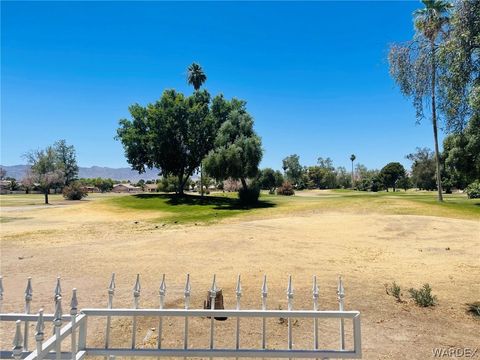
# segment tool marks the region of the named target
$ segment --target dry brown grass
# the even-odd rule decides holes
[[[20,219],[1,224],[1,267],[5,290],[4,311],[22,310],[25,279],[32,275],[34,291],[33,310],[44,306],[48,312],[53,311],[52,300],[55,277],[61,274],[67,301],[70,296],[66,290],[77,287],[81,307],[105,306],[107,297],[106,290],[111,272],[117,272],[116,307],[131,307],[134,276],[140,272],[142,283],[141,307],[158,307],[158,284],[162,273],[166,273],[168,289],[167,307],[182,307],[184,278],[187,272],[192,274],[193,307],[201,307],[214,272],[224,292],[226,305],[233,308],[236,274],[241,273],[244,286],[243,307],[258,308],[260,304],[260,290],[263,273],[269,276],[269,308],[286,308],[286,283],[288,274],[293,274],[295,290],[295,308],[311,309],[311,276],[317,274],[320,286],[322,309],[336,309],[336,275],[344,274],[346,287],[346,309],[361,310],[364,359],[424,359],[432,357],[432,347],[477,347],[480,321],[466,312],[466,303],[478,301],[480,284],[480,226],[479,221],[410,215],[387,215],[369,211],[361,206],[351,209],[319,208],[314,206],[285,208],[279,207],[206,226],[167,225],[151,222],[160,215],[151,211],[132,211],[114,208],[98,200],[73,205],[33,209],[15,208],[1,215]],[[427,309],[418,308],[410,302],[400,303],[385,294],[384,283],[395,281],[405,290],[428,282],[440,301],[436,307]],[[285,346],[286,327],[273,318],[270,324],[269,346]],[[246,321],[243,328],[244,347],[252,347],[259,342],[260,323]],[[208,344],[207,319],[197,319],[191,327],[192,343]],[[180,346],[182,326],[173,319],[168,321],[168,334],[163,342]],[[294,330],[296,346],[310,344],[310,323],[303,321]],[[218,323],[222,337],[217,337],[218,344],[230,345],[233,341],[233,322]],[[325,324],[322,333],[324,344],[334,344],[336,337],[336,324]],[[148,329],[157,325],[154,319],[141,319],[138,339],[140,344]],[[129,335],[130,323],[118,318],[116,322],[123,331],[116,330],[119,340],[125,341]],[[89,324],[95,335],[89,341],[103,343],[103,324],[100,320],[97,326]],[[10,346],[11,338],[2,336],[2,346]]]

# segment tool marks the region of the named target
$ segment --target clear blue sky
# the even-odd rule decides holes
[[[403,98],[388,75],[387,46],[392,42],[408,40],[412,35],[412,11],[420,6],[420,2],[354,2],[207,3],[117,2],[1,2],[1,163],[5,165],[24,163],[22,156],[27,150],[44,147],[63,137],[76,147],[79,165],[127,166],[121,145],[113,139],[119,118],[128,117],[127,107],[134,102],[144,104],[156,100],[166,88],[174,88],[187,93],[192,92],[185,79],[187,66],[195,60],[204,67],[208,77],[206,88],[213,94],[222,93],[227,97],[238,97],[246,100],[265,150],[262,165],[279,169],[284,156],[297,153],[305,165],[314,164],[319,156],[332,158],[336,166],[349,166],[350,153],[356,153],[358,162],[377,169],[393,160],[409,165],[404,156],[419,146],[434,147],[429,119],[417,126],[410,100]]]

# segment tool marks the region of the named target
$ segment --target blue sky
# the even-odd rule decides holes
[[[410,164],[404,157],[418,146],[434,147],[430,121],[417,126],[410,101],[402,97],[389,76],[387,58],[388,44],[408,40],[412,35],[412,11],[420,6],[419,2],[360,2],[213,2],[209,3],[121,2],[1,2],[1,164],[6,165],[24,163],[22,156],[27,150],[44,147],[63,137],[76,148],[80,166],[96,165],[116,167],[127,166],[121,145],[113,139],[119,119],[128,116],[128,106],[136,102],[143,104],[156,100],[166,88],[174,88],[187,93],[193,92],[185,80],[187,66],[195,60],[204,67],[208,77],[205,87],[213,94],[222,93],[227,97],[246,99],[265,150],[262,165],[279,169],[284,156],[297,152],[303,165],[313,165],[319,156],[332,158],[336,166],[349,166],[350,153],[355,153],[359,162],[378,169],[392,160]]]

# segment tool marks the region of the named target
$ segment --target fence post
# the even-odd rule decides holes
[[[319,311],[318,307],[319,289],[317,284],[317,280],[316,276],[313,276],[313,305],[314,311]],[[318,351],[318,320],[315,316],[314,321],[314,349]]]
[[[12,353],[13,351],[13,356],[16,360],[20,360],[22,356],[23,350],[23,341],[21,329],[21,321],[17,319],[16,323],[15,336],[14,334],[13,346]]]
[[[210,309],[213,310],[215,309],[215,302],[217,291],[216,280],[216,276],[214,273],[213,278],[213,280],[212,285],[210,291]],[[212,314],[211,318],[210,335],[210,349],[214,349],[214,317]]]
[[[56,298],[55,311],[53,323],[54,324],[55,340],[55,344],[56,360],[61,360],[61,346],[60,333],[62,322],[62,310],[61,303],[62,299],[61,296]]]
[[[267,277],[265,273],[263,280],[262,289],[262,310],[267,310],[267,298],[268,294]],[[266,349],[266,318],[262,316],[262,349]]]
[[[190,305],[191,286],[190,281],[190,274],[187,274],[187,277],[184,292],[185,305],[185,309],[188,310]],[[184,349],[188,349],[188,315],[185,316],[184,335]]]
[[[115,284],[115,273],[112,273],[112,275],[110,283],[108,289],[108,306],[107,304],[108,309],[112,309],[113,305],[113,299],[116,285]],[[107,316],[106,326],[105,339],[105,349],[109,348],[110,331],[111,323],[111,316]]]
[[[136,281],[133,289],[134,305],[134,309],[138,309],[139,305],[139,300],[141,288],[140,283],[140,276],[141,275],[137,274]],[[136,335],[137,321],[136,316],[133,317],[132,328],[132,341],[131,348],[134,349],[136,344]]]
[[[165,298],[166,294],[166,289],[167,291],[165,280],[165,274],[163,274],[162,279],[159,290],[159,294],[160,300],[159,305],[160,309],[164,309]],[[163,317],[161,315],[159,319],[158,333],[158,337],[157,348],[159,349],[161,348],[162,338]]]
[[[31,308],[31,303],[33,296],[33,291],[31,283],[31,277],[28,277],[27,281],[27,285],[25,291],[25,313],[29,315]],[[28,351],[29,323],[28,321],[25,321],[24,326],[24,344],[23,346],[25,351]]]
[[[43,316],[44,310],[40,308],[38,318],[36,326],[36,331],[35,336],[37,353],[37,357],[39,360],[42,359],[41,355],[40,355],[42,351],[42,343],[44,339],[44,326],[45,328]]]
[[[240,304],[242,293],[241,281],[241,277],[239,273],[236,288],[236,310],[240,310]],[[236,321],[236,349],[239,349],[240,341],[240,317],[237,316]]]
[[[287,290],[288,310],[289,311],[293,310],[293,301],[294,293],[292,283],[292,277],[293,276],[289,275],[289,278]],[[291,350],[292,348],[293,341],[292,336],[292,326],[291,317],[288,317],[288,349]]]
[[[78,307],[78,303],[77,296],[76,294],[77,290],[75,287],[72,291],[72,297],[70,305],[70,311],[72,328],[71,339],[71,350],[72,360],[76,360],[77,349],[76,328],[76,319]]]
[[[344,311],[344,299],[345,295],[343,283],[342,278],[340,275],[338,278],[338,285],[337,292],[339,305],[339,309],[340,311]],[[345,319],[341,318],[340,325],[340,336],[341,350],[345,350],[345,345],[344,324],[344,320]]]

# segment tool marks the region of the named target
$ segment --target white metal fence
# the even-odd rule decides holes
[[[236,286],[236,308],[231,310],[215,309],[215,301],[218,290],[215,275],[209,293],[211,309],[190,309],[191,287],[190,276],[187,275],[184,291],[184,309],[169,309],[164,307],[167,290],[164,274],[159,289],[159,309],[139,309],[139,300],[141,292],[140,279],[138,274],[133,290],[133,309],[113,309],[113,302],[115,291],[115,273],[112,276],[108,290],[108,308],[85,308],[78,311],[77,290],[73,289],[71,298],[69,315],[62,312],[62,292],[60,279],[58,277],[54,292],[55,314],[45,314],[41,308],[36,314],[31,314],[32,289],[31,278],[28,279],[25,291],[25,313],[1,313],[1,305],[4,295],[2,281],[0,276],[0,321],[16,321],[12,350],[1,350],[0,355],[1,359],[32,360],[50,359],[61,360],[82,360],[85,356],[124,357],[140,356],[157,357],[181,357],[290,358],[361,358],[360,312],[343,310],[345,293],[342,278],[338,279],[337,295],[339,310],[333,311],[319,311],[319,290],[316,277],[313,277],[312,298],[313,310],[293,310],[294,291],[290,275],[286,294],[288,303],[288,310],[267,310],[268,287],[265,275],[261,291],[262,310],[241,310],[242,285],[239,275]],[[136,346],[137,324],[137,317],[151,317],[158,318],[158,336],[155,348],[141,348]],[[189,320],[196,317],[210,317],[209,346],[205,348],[194,348],[189,345]],[[129,317],[132,325],[130,346],[121,348],[110,347],[112,320],[116,317]],[[215,318],[228,318],[235,322],[235,346],[231,348],[219,348],[215,346]],[[268,333],[267,318],[284,318],[287,323],[286,349],[275,349],[267,346]],[[243,319],[261,319],[261,345],[258,349],[242,348],[241,328]],[[179,348],[165,347],[162,343],[162,334],[168,333],[168,329],[164,329],[163,320],[167,318],[179,318],[183,320],[183,346]],[[311,347],[300,349],[293,347],[294,334],[292,321],[300,318],[312,319]],[[338,322],[338,347],[333,349],[319,348],[319,340],[323,336],[319,332],[319,320],[332,319]],[[100,317],[106,318],[105,339],[103,346],[95,347],[88,343],[88,322],[95,321]],[[36,349],[29,350],[29,322],[36,322],[35,335]],[[350,349],[346,347],[345,321],[351,321],[353,343]],[[45,340],[45,322],[52,322],[54,335]],[[62,345],[67,348],[71,351],[62,351]]]

